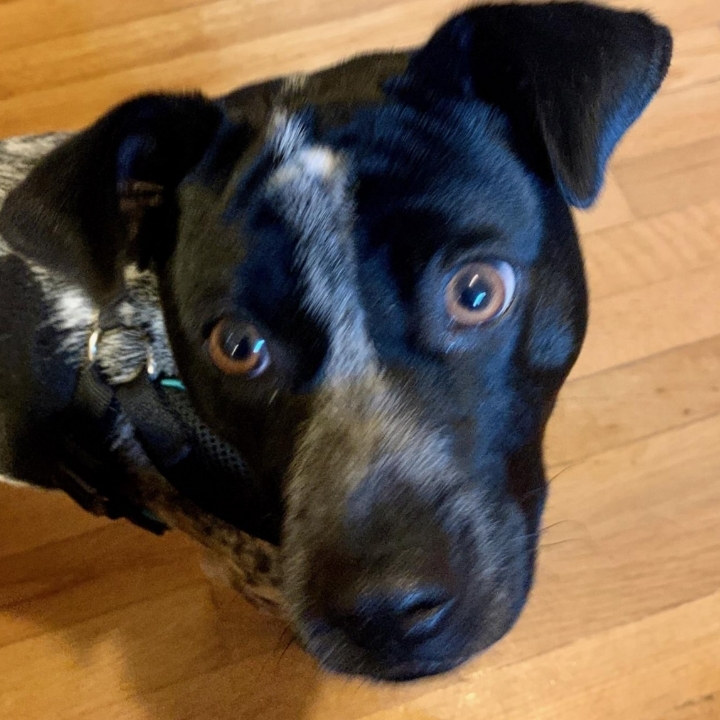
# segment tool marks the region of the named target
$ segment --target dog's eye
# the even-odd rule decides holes
[[[230,318],[224,318],[217,323],[211,332],[208,343],[208,351],[211,359],[218,369],[227,374],[242,375],[249,377],[256,377],[265,371],[270,363],[270,357],[266,342],[260,335],[257,329],[250,323],[236,321]]]
[[[452,321],[462,326],[476,326],[497,318],[508,309],[514,295],[516,283],[515,274],[510,265],[502,261],[470,263],[461,268],[451,279],[447,285],[445,300],[447,312]]]

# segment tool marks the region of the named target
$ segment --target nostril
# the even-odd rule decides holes
[[[347,593],[336,595],[334,605],[328,614],[331,621],[343,628],[360,646],[380,648],[391,642],[420,642],[439,632],[454,603],[452,596],[442,588],[428,587],[409,590],[396,587],[376,587],[371,590],[367,589],[357,594]]]
[[[406,638],[411,639],[420,639],[432,634],[436,631],[449,612],[452,605],[452,599],[445,593],[439,590],[416,591],[407,595],[404,599],[398,618]]]

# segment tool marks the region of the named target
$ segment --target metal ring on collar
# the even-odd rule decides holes
[[[87,347],[87,359],[90,364],[94,364],[97,358],[99,345],[106,330],[99,327],[94,328],[89,337]],[[157,376],[157,365],[152,348],[152,344],[148,341],[145,346],[146,352],[146,356],[145,369],[148,375],[153,379]],[[138,369],[138,374],[140,373],[141,369]]]

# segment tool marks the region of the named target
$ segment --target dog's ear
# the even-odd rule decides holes
[[[436,97],[450,94],[481,100],[501,110],[509,120],[518,149],[536,172],[554,177],[568,203],[585,208],[593,202],[601,189],[606,163],[617,142],[644,109],[661,84],[671,60],[672,40],[668,29],[655,23],[643,13],[617,11],[579,2],[562,3],[490,5],[469,10],[446,23],[411,60],[408,75],[411,83]]]
[[[122,104],[86,130],[76,135],[41,160],[25,180],[9,194],[0,214],[0,233],[15,250],[32,262],[48,267],[83,286],[95,297],[105,297],[114,293],[122,281],[122,268],[131,261],[143,265],[173,239],[176,210],[175,190],[179,182],[200,159],[214,136],[223,118],[223,112],[217,105],[198,95],[146,95]]]

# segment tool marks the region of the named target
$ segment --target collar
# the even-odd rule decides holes
[[[120,302],[103,311],[89,336],[85,361],[79,370],[73,406],[77,448],[66,457],[84,456],[80,467],[74,468],[65,463],[61,470],[60,487],[88,511],[112,518],[123,517],[152,532],[161,534],[167,527],[149,511],[133,502],[133,476],[149,468],[163,476],[185,497],[207,512],[256,537],[277,543],[272,522],[272,502],[236,449],[214,434],[196,414],[181,379],[162,372],[167,362],[158,363],[154,350],[157,346],[145,328],[126,323],[116,310],[124,305]],[[94,450],[88,473],[87,455],[79,449],[89,446]],[[66,442],[73,443],[73,435],[69,434]]]

